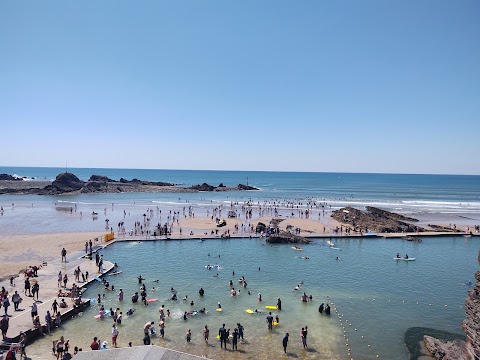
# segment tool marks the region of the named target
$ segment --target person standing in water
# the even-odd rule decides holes
[[[209,334],[209,330],[207,325],[205,325],[203,332],[204,339],[206,344],[208,344]]]
[[[233,333],[232,344],[232,350],[238,350],[237,346],[238,338],[238,330],[239,329],[235,328]]]
[[[220,338],[221,343],[221,347],[222,349],[224,345],[226,350],[227,334],[227,332],[225,328],[225,324],[222,324],[222,326],[219,330],[219,332],[218,334]]]
[[[282,341],[285,355],[287,352],[287,348],[289,337],[289,333],[286,333]]]
[[[268,324],[268,329],[271,330],[273,329],[273,317],[270,311],[269,314],[266,319]]]

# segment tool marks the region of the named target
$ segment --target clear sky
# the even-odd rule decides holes
[[[0,6],[0,166],[64,166],[67,160],[70,167],[311,171],[480,174],[480,0],[329,1],[205,0],[138,1],[112,0],[90,1],[32,1],[2,0]]]

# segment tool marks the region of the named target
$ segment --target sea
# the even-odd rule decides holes
[[[124,313],[131,307],[136,310],[133,316],[125,318],[120,329],[119,345],[124,346],[131,340],[134,346],[142,343],[143,324],[150,320],[158,323],[158,308],[162,303],[172,314],[166,323],[166,339],[153,338],[153,344],[214,359],[275,359],[284,357],[281,342],[286,332],[290,333],[289,357],[304,359],[411,359],[405,344],[404,334],[413,327],[424,327],[461,334],[461,323],[465,316],[464,302],[478,267],[479,238],[458,236],[424,238],[421,244],[400,239],[334,237],[335,249],[319,238],[299,252],[286,245],[269,245],[262,239],[246,237],[224,241],[219,239],[152,241],[136,238],[107,247],[102,252],[106,259],[118,263],[121,274],[107,277],[117,288],[124,288],[126,301],[120,305],[115,292],[106,292],[105,307],[120,307]],[[480,224],[480,176],[322,173],[106,169],[67,169],[85,181],[93,174],[119,178],[171,182],[185,187],[203,183],[232,186],[242,183],[257,187],[258,191],[179,193],[82,194],[69,196],[0,195],[0,204],[4,209],[0,222],[1,234],[52,233],[87,231],[101,231],[107,218],[114,222],[123,217],[124,211],[141,218],[141,213],[152,209],[158,217],[158,209],[178,211],[191,206],[200,214],[219,206],[249,201],[259,206],[266,203],[295,204],[301,208],[315,202],[318,212],[323,208],[329,211],[349,205],[360,208],[374,206],[415,217],[425,223],[454,224],[459,227]],[[110,341],[111,321],[93,319],[99,310],[96,303],[75,319],[62,324],[62,334],[87,350],[93,336]],[[245,342],[238,345],[239,352],[221,352],[216,335],[223,322],[232,332],[238,322],[245,326]],[[15,168],[1,167],[0,172],[29,177],[30,181],[52,179],[65,168]],[[138,275],[145,277],[149,298],[159,299],[148,306],[130,304],[129,298],[138,288]],[[51,335],[28,346],[29,356],[35,359],[50,359]],[[282,299],[282,311],[272,310],[281,322],[271,331],[266,328],[267,305],[276,305],[278,297]],[[237,288],[242,275],[249,284],[237,297],[230,297],[230,279]],[[100,283],[90,286],[84,296],[93,298],[105,292]],[[302,348],[299,333],[303,326],[308,326],[308,348]],[[201,333],[207,323],[211,331],[209,347],[204,344]],[[209,312],[182,319],[183,312],[205,308]],[[321,303],[330,304],[332,311],[330,317],[317,311]],[[397,252],[408,255],[416,261],[398,261],[393,258]],[[99,220],[77,215],[79,211],[99,213]],[[170,301],[171,287],[177,291],[180,301]],[[189,328],[192,333],[192,343],[186,344],[184,335]],[[305,303],[299,300],[304,291],[314,301]],[[204,266],[218,264],[221,269],[207,270]],[[197,294],[200,286],[206,290],[203,298]],[[223,312],[215,311],[218,301],[222,306]],[[74,214],[59,209],[75,208]],[[254,314],[247,314],[246,309],[259,310]],[[293,290],[301,282],[300,290]],[[263,302],[258,301],[259,292]]]

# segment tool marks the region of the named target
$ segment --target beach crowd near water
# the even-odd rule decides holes
[[[156,305],[155,286],[147,288],[144,281],[148,274],[138,276],[139,291],[130,296],[123,293],[122,285],[99,277],[103,275],[103,257],[100,252],[105,243],[101,234],[86,240],[79,233],[77,239],[64,246],[58,241],[48,249],[49,257],[26,268],[20,276],[2,273],[8,284],[2,287],[0,296],[4,314],[1,320],[3,341],[16,338],[19,344],[11,353],[17,351],[18,358],[26,356],[29,341],[25,333],[12,333],[9,324],[11,314],[10,302],[14,305],[13,315],[25,311],[31,313],[31,336],[54,332],[57,339],[52,342],[52,354],[58,359],[69,359],[83,349],[99,350],[120,346],[130,346],[139,342],[138,336],[144,345],[152,344],[152,337],[164,337],[171,314],[164,304],[159,305],[159,317],[144,324],[139,324],[139,335],[118,345],[117,339],[122,331],[122,324],[134,320],[135,304],[139,303],[148,306]],[[285,219],[279,226],[301,235],[318,236],[349,235],[355,230],[330,218],[331,206],[326,202],[297,199],[293,200],[274,200],[259,202],[231,202],[229,206],[214,204],[210,206],[197,207],[186,202],[185,206],[164,209],[147,207],[145,211],[135,206],[119,210],[119,206],[111,203],[111,209],[103,208],[105,226],[97,225],[105,233],[113,232],[116,239],[125,240],[134,239],[139,242],[146,240],[205,238],[264,237],[266,232],[257,228],[259,221],[269,225],[271,218],[281,218]],[[79,343],[74,339],[65,339],[56,328],[61,328],[62,317],[59,311],[62,307],[72,309],[68,317],[81,315],[85,305],[81,298],[87,284],[93,276],[103,284],[105,291],[116,293],[121,307],[107,309],[103,304],[106,294],[100,294],[95,298],[90,299],[90,305],[98,309],[98,318],[112,323],[111,334],[93,333],[91,344]],[[244,341],[245,330],[240,321],[230,327],[210,321],[205,325],[202,334],[192,334],[190,329],[184,334],[174,334],[174,339],[184,338],[187,343],[199,338],[209,345],[210,332],[220,340],[220,349],[238,350],[239,342],[241,349]],[[237,287],[231,279],[229,283],[231,296],[257,296],[258,308],[251,311],[265,317],[267,332],[281,322],[281,299],[267,311],[263,310],[262,293],[252,294],[248,287],[247,279],[239,277]],[[216,309],[196,308],[191,294],[183,297],[172,287],[170,300],[183,302],[190,305],[192,311],[185,311],[182,318],[185,322],[191,317],[201,316],[213,311],[222,312],[222,304],[218,303]],[[45,313],[39,314],[37,306],[47,299],[39,295],[43,282],[48,283],[47,287],[55,287],[50,284],[56,282],[56,299]],[[72,259],[68,256],[72,251],[76,257],[81,249],[85,261],[95,261],[96,273],[83,270],[80,265],[71,270],[64,267]],[[297,330],[303,347],[308,348],[308,323]],[[286,354],[291,334],[284,333],[277,346]],[[74,205],[70,206],[69,213],[82,219],[91,217]],[[318,309],[319,313],[330,315],[330,304],[321,303]],[[60,262],[52,260],[52,253],[61,245]],[[52,272],[58,274],[42,277],[42,270],[59,267]],[[292,291],[301,291],[303,279],[299,278]],[[313,298],[304,292],[301,296],[301,302],[309,302]],[[208,270],[218,270],[219,265],[213,260]],[[98,219],[98,212],[92,211],[91,216],[94,224]],[[466,226],[466,232],[473,228],[478,232],[478,225]],[[114,263],[113,274],[122,274]],[[198,294],[203,298],[205,290],[199,287]],[[114,220],[109,220],[107,216],[114,218],[118,213],[122,214]],[[66,215],[59,212],[59,222]],[[41,245],[49,248],[48,241]],[[12,203],[10,212],[16,208]],[[25,309],[19,308],[22,301]],[[148,279],[154,282],[159,279]]]

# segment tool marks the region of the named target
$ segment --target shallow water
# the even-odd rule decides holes
[[[213,358],[272,358],[282,355],[281,340],[286,331],[290,333],[289,352],[299,358],[324,359],[348,359],[347,342],[353,358],[407,359],[403,339],[405,331],[412,326],[430,327],[457,333],[461,332],[460,324],[464,317],[464,301],[469,287],[464,284],[466,280],[472,280],[477,267],[478,240],[474,238],[452,237],[425,239],[421,244],[395,239],[334,239],[340,250],[329,249],[322,240],[304,247],[304,252],[293,251],[289,245],[265,245],[262,240],[251,239],[138,242],[118,243],[102,251],[105,258],[118,263],[123,274],[106,277],[117,289],[123,288],[126,294],[124,304],[118,305],[116,292],[106,292],[105,307],[120,307],[124,313],[131,307],[137,309],[133,317],[124,319],[120,329],[119,346],[126,346],[129,341],[139,345],[142,341],[142,327],[145,322],[152,320],[159,323],[158,307],[162,304],[171,311],[172,317],[166,321],[166,339],[153,339],[153,343],[170,348]],[[29,346],[28,353],[35,359],[50,359],[51,340],[63,334],[75,345],[87,349],[94,335],[110,343],[111,320],[94,320],[98,307],[93,306],[75,320],[64,323],[61,330]],[[239,344],[240,352],[233,356],[218,349],[219,342],[214,338],[223,322],[232,331],[238,321],[245,327],[246,344]],[[274,305],[280,296],[283,310],[279,313],[280,323],[270,334],[265,321],[266,314],[248,315],[244,309],[260,309],[265,312],[264,305]],[[149,298],[158,297],[158,301],[147,306],[131,304],[130,297],[139,287],[136,277],[141,274],[146,279],[147,291],[156,286],[155,292],[149,291]],[[228,282],[231,278],[236,286],[241,275],[247,279],[250,296],[242,289],[240,297],[231,298]],[[342,323],[333,310],[330,317],[318,313],[318,305],[329,300],[335,304],[342,317]],[[301,292],[295,293],[291,290],[302,279],[304,284],[301,290],[313,295],[313,303],[304,304],[300,300]],[[181,301],[168,301],[171,286],[176,289],[180,298],[186,295],[196,303],[193,307]],[[195,316],[183,322],[182,312],[207,307],[208,314]],[[299,334],[301,327],[308,325],[308,352],[302,349]],[[89,298],[105,292],[99,284],[95,284],[85,293]],[[405,262],[392,260],[397,252],[415,257],[417,261]],[[201,332],[206,323],[211,330],[209,347],[203,343]],[[204,269],[206,264],[221,264],[218,278],[212,276],[217,272]],[[184,335],[189,328],[193,335],[192,344],[185,344]],[[219,300],[224,310],[220,314],[214,310]],[[205,298],[200,298],[197,291],[202,286],[205,290]],[[259,291],[263,298],[262,304],[257,301]],[[299,256],[309,256],[308,261]]]

